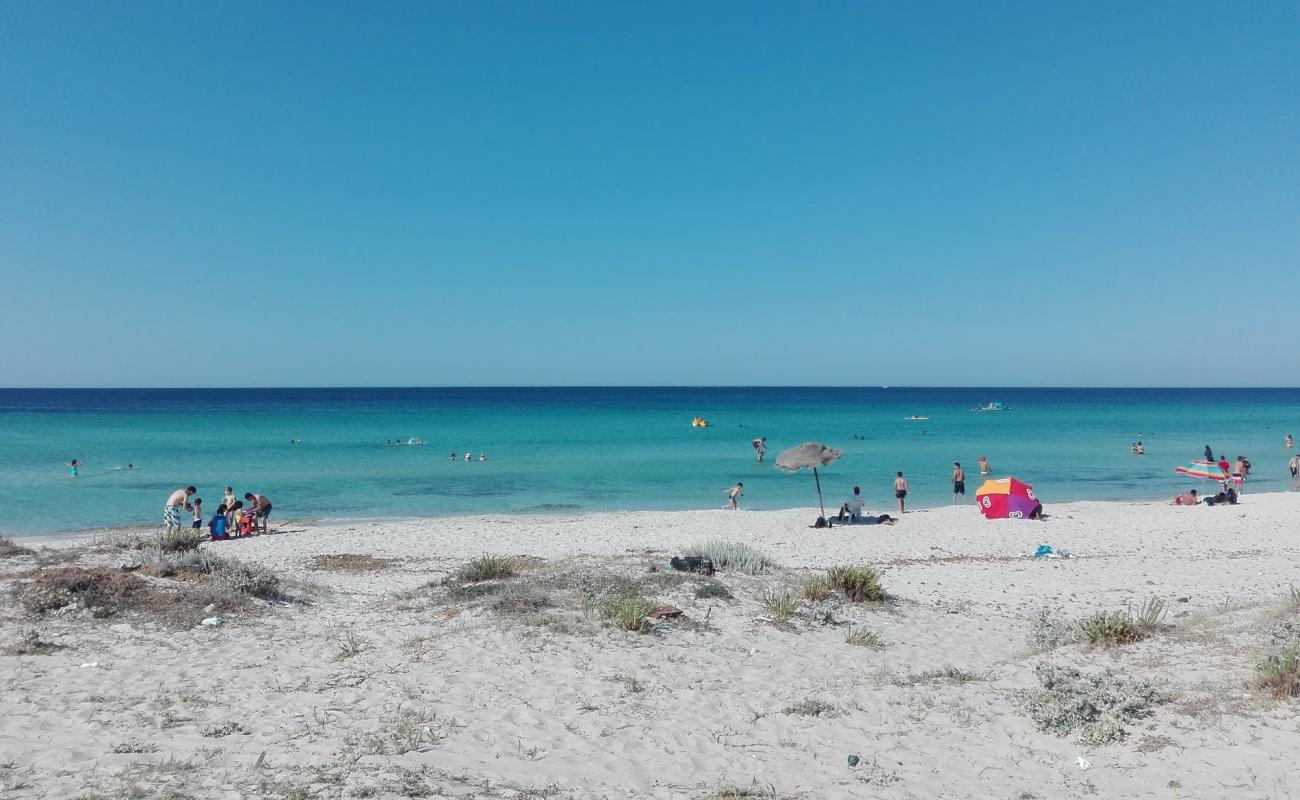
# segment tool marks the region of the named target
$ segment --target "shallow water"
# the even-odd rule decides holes
[[[948,503],[952,461],[964,463],[971,497],[981,481],[974,461],[986,454],[997,476],[1012,474],[1033,484],[1045,503],[1082,499],[1152,499],[1211,484],[1178,478],[1173,467],[1199,457],[1207,442],[1229,458],[1245,453],[1255,466],[1247,491],[1275,491],[1291,487],[1283,436],[1299,432],[1300,389],[609,388],[487,389],[0,390],[0,532],[17,535],[158,522],[162,503],[173,488],[194,483],[210,517],[227,485],[268,494],[279,517],[356,517],[722,507],[724,489],[739,480],[746,484],[742,507],[775,508],[815,504],[812,476],[783,474],[772,465],[782,448],[813,439],[844,449],[844,459],[821,472],[828,505],[836,505],[858,484],[872,509],[892,509],[894,471],[905,471],[914,507]],[[750,439],[768,436],[769,459],[755,464]],[[999,399],[1012,410],[995,413],[972,413],[973,405]],[[74,458],[82,462],[79,478],[70,480],[65,463]],[[1128,452],[1140,433],[1147,450],[1142,458]],[[384,444],[413,437],[425,439],[425,447]],[[711,420],[708,428],[690,427],[697,414]],[[476,460],[461,461],[468,447]]]

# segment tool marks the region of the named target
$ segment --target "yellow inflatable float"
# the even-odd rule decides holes
[[[710,423],[706,419],[699,417],[695,417],[692,421],[692,427],[697,427],[701,428],[708,427]]]

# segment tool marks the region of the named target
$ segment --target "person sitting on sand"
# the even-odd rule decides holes
[[[1027,518],[1031,520],[1043,521],[1045,518],[1043,505],[1039,502],[1031,511]]]
[[[1219,505],[1224,504],[1233,505],[1237,504],[1237,494],[1233,489],[1229,488],[1228,490],[1220,492],[1213,496],[1208,496],[1203,499],[1203,504],[1209,506]]]
[[[842,505],[838,515],[838,521],[843,522],[847,519],[854,521],[863,514],[864,502],[860,494],[860,487],[856,486],[853,489],[853,493],[849,500]]]
[[[1197,505],[1199,501],[1196,490],[1192,489],[1185,493],[1176,496],[1172,502],[1173,505],[1188,506]]]
[[[227,517],[227,508],[222,504],[208,523],[210,538],[215,540],[228,538]]]

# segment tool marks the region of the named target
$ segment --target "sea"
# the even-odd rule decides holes
[[[159,524],[164,501],[174,489],[194,484],[210,517],[227,486],[268,496],[279,519],[373,519],[459,515],[575,514],[595,511],[722,509],[728,487],[743,481],[742,510],[817,506],[815,482],[810,472],[788,473],[774,467],[782,449],[813,440],[843,450],[843,458],[819,471],[826,506],[834,509],[859,485],[870,510],[892,511],[894,474],[901,470],[909,483],[911,509],[949,504],[953,461],[964,464],[970,499],[982,482],[975,461],[985,455],[995,477],[1014,476],[1033,485],[1050,513],[1052,503],[1079,500],[1157,500],[1210,482],[1181,478],[1173,468],[1201,457],[1206,444],[1230,459],[1244,454],[1254,465],[1246,492],[1291,489],[1285,435],[1300,432],[1300,389],[656,387],[568,388],[89,389],[85,390],[0,389],[0,533],[10,536],[61,534],[105,527]],[[768,456],[756,462],[752,439],[767,437]],[[1130,445],[1141,439],[1146,455],[1133,456]],[[75,458],[81,464],[74,479],[67,464]],[[995,402],[1004,410],[974,411]]]

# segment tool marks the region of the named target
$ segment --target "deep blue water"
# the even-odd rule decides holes
[[[966,465],[971,495],[979,483],[975,459],[986,454],[997,476],[1012,474],[1033,484],[1046,503],[1080,499],[1159,499],[1189,484],[1174,474],[1173,466],[1199,457],[1206,443],[1229,457],[1245,453],[1255,466],[1248,491],[1290,489],[1284,435],[1300,432],[1300,389],[678,388],[430,388],[396,389],[0,390],[0,532],[17,535],[158,522],[163,501],[172,489],[194,483],[210,515],[227,485],[268,494],[282,517],[355,517],[607,510],[721,508],[723,489],[737,481],[745,482],[744,508],[778,508],[816,504],[811,476],[782,474],[771,465],[780,449],[811,439],[842,448],[846,456],[822,473],[829,504],[860,484],[871,508],[891,508],[894,471],[905,471],[916,506],[948,503],[951,462]],[[750,439],[766,435],[771,450],[766,463],[755,464]],[[977,414],[969,409],[994,399],[1012,410]],[[70,480],[65,463],[74,458],[82,462],[79,478]],[[1141,459],[1128,451],[1140,434],[1148,451]],[[427,446],[388,446],[413,437],[423,438]],[[712,421],[709,428],[690,427],[697,414]],[[472,464],[460,460],[467,449],[475,454]]]

